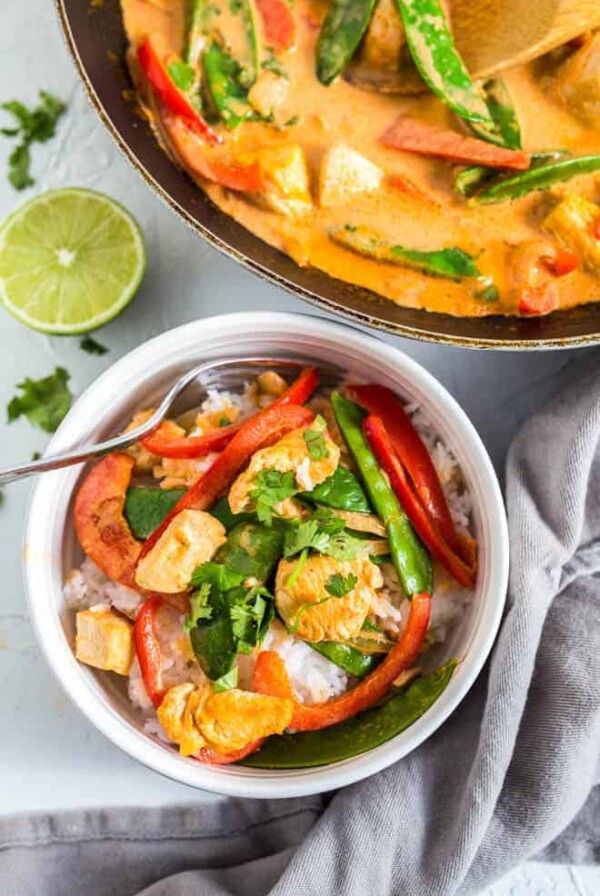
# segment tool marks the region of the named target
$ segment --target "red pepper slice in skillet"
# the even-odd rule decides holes
[[[273,443],[292,430],[309,424],[314,418],[313,413],[307,408],[292,404],[281,407],[269,406],[244,422],[227,446],[209,469],[187,492],[144,544],[140,553],[139,559],[146,555],[153,547],[175,516],[184,509],[207,510],[221,496],[257,450]]]
[[[254,674],[254,689],[261,693],[294,700],[294,711],[290,728],[299,731],[317,730],[336,724],[354,716],[383,698],[398,676],[413,665],[417,659],[429,626],[431,601],[429,594],[416,594],[412,597],[410,615],[403,633],[381,664],[355,687],[340,696],[321,704],[305,705],[296,700],[283,660],[275,651],[263,651],[258,656]]]
[[[262,19],[266,42],[277,52],[291,49],[294,45],[296,38],[296,25],[293,13],[288,0],[256,0],[256,4]]]
[[[195,758],[202,762],[213,765],[221,765],[234,763],[240,761],[244,758],[257,750],[264,743],[264,738],[255,740],[238,750],[223,754],[209,747],[201,749]]]
[[[141,440],[143,445],[150,453],[163,457],[183,459],[199,458],[213,451],[220,451],[230,442],[233,437],[247,421],[247,419],[201,435],[183,437],[173,434],[176,425],[166,420],[148,436]],[[309,367],[302,371],[299,376],[290,387],[271,403],[270,407],[280,407],[291,404],[302,405],[313,394],[318,382],[317,368]]]
[[[363,431],[378,462],[389,478],[391,486],[419,536],[434,558],[440,562],[455,579],[460,584],[466,587],[473,587],[476,576],[476,566],[467,563],[451,549],[447,542],[442,538],[409,481],[404,469],[395,452],[384,425],[379,417],[370,414],[363,423]]]
[[[135,460],[123,453],[113,453],[105,457],[90,471],[78,491],[74,508],[75,527],[78,540],[85,554],[110,578],[130,588],[136,588],[134,575],[142,544],[133,537],[123,513],[123,508]]]
[[[146,37],[139,46],[137,54],[139,64],[142,71],[159,101],[174,115],[184,120],[187,126],[203,137],[207,143],[214,145],[222,142],[222,137],[210,127],[184,94],[173,82],[167,69],[156,50],[150,38]]]
[[[428,451],[401,402],[389,388],[377,385],[348,386],[349,395],[370,413],[380,418],[387,432],[394,450],[406,471],[419,499],[442,537],[454,552],[466,562],[470,562],[469,552],[465,548],[464,542],[456,531],[448,507],[441,483]]]

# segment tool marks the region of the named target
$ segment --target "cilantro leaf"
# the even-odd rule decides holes
[[[231,670],[216,680],[213,685],[215,693],[220,693],[237,687],[238,683],[238,668],[234,666]]]
[[[315,419],[313,428],[306,429],[303,434],[303,439],[306,445],[310,459],[314,461],[325,459],[330,456],[326,445],[323,432],[326,427],[325,420],[319,415]]]
[[[365,549],[365,541],[353,535],[346,531],[337,534],[331,538],[326,554],[341,562],[351,560],[362,554]]]
[[[236,641],[236,648],[238,652],[249,653],[263,640],[274,615],[273,597],[267,589],[258,586],[236,597],[231,594],[230,609],[230,615],[233,635]]]
[[[211,590],[211,586],[209,582],[204,582],[197,590],[193,592],[190,598],[190,612],[185,616],[183,626],[185,632],[189,634],[192,629],[196,627],[201,620],[207,620],[211,619],[213,613],[213,609],[208,602]]]
[[[340,517],[326,510],[318,510],[310,519],[300,523],[289,524],[286,530],[284,542],[284,555],[287,559],[307,549],[311,549],[341,561],[353,559],[364,550],[364,541],[352,535],[345,530],[345,521]]]
[[[49,433],[55,432],[71,406],[72,396],[67,385],[70,375],[63,367],[57,367],[52,375],[38,380],[27,379],[16,385],[22,394],[14,396],[9,403],[7,408],[9,424],[22,416],[26,416],[30,423]]]
[[[306,521],[301,523],[295,523],[286,528],[284,543],[284,557],[288,559],[306,549],[311,548],[321,553],[325,553],[329,544],[330,539],[330,535],[325,531],[320,528],[318,519],[313,517]]]
[[[346,577],[341,572],[330,575],[325,585],[325,590],[333,597],[341,598],[352,591],[358,582],[357,576],[350,572]]]
[[[89,333],[80,340],[80,349],[90,354],[99,355],[103,355],[109,352],[109,349],[95,340]]]
[[[11,115],[15,120],[16,127],[0,129],[1,135],[12,138],[20,138],[9,157],[9,181],[15,189],[20,190],[35,183],[29,172],[30,166],[30,145],[34,142],[44,143],[54,136],[58,119],[65,109],[63,102],[45,91],[40,91],[38,105],[31,110],[22,103],[15,100],[2,103],[0,107]]]
[[[216,591],[224,592],[237,587],[241,585],[244,579],[244,575],[232,569],[227,565],[211,561],[207,561],[195,570],[192,576],[190,585],[195,589],[207,584]]]
[[[298,493],[298,489],[294,471],[282,472],[275,469],[267,469],[259,472],[256,478],[255,486],[250,493],[250,497],[256,501],[256,512],[259,520],[264,523],[271,524],[274,506]]]
[[[189,90],[193,85],[195,78],[194,68],[187,63],[180,61],[176,61],[168,66],[168,71],[172,80],[177,87],[184,92]]]

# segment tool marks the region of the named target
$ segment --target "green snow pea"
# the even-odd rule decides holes
[[[434,93],[460,117],[468,121],[482,124],[489,132],[494,132],[496,126],[485,101],[470,77],[457,50],[440,0],[396,0],[405,30],[407,43],[412,57],[423,79]]]
[[[480,166],[471,166],[461,170],[456,176],[454,184],[455,191],[466,198],[472,197],[486,185],[499,180],[504,176],[499,170]],[[541,167],[565,158],[570,155],[567,151],[558,150],[554,151],[532,153],[530,170]]]
[[[316,68],[318,81],[327,86],[343,72],[352,57],[367,29],[377,0],[332,0],[321,29],[316,48]]]
[[[173,489],[165,490],[158,488],[134,487],[128,489],[124,506],[124,516],[134,537],[140,540],[146,540],[154,532],[185,493],[185,489]]]
[[[252,110],[247,101],[248,89],[241,83],[242,68],[236,59],[214,42],[208,46],[203,55],[203,62],[206,90],[219,116],[228,129],[234,129],[252,115]]]
[[[309,643],[312,648],[351,675],[360,678],[368,674],[382,659],[382,654],[366,654],[348,644],[328,641]]]
[[[303,493],[299,496],[307,501],[340,510],[363,513],[371,513],[372,509],[369,501],[357,477],[349,469],[339,464],[334,473],[322,483],[318,485],[310,492]]]
[[[224,564],[230,569],[246,577],[255,579],[261,584],[266,583],[273,572],[282,554],[283,544],[283,532],[274,526],[268,527],[259,523],[243,522],[238,525],[229,532],[226,543],[218,551],[214,558],[215,562]]]
[[[219,520],[228,532],[240,523],[257,520],[256,514],[251,512],[235,514],[231,511],[227,495],[220,499],[210,508],[209,513],[214,517]]]
[[[427,592],[431,593],[433,574],[431,557],[413,529],[407,517],[382,472],[362,430],[363,413],[359,406],[343,397],[338,392],[332,392],[331,400],[338,425],[359,470],[373,506],[385,525],[387,530],[392,559],[405,592],[410,596],[417,593]]]
[[[567,181],[574,177],[591,173],[600,170],[600,155],[593,155],[583,157],[566,159],[539,167],[531,168],[524,172],[503,178],[485,188],[472,198],[472,202],[479,204],[487,204],[521,198],[531,192],[549,189],[555,184]]]
[[[457,281],[467,278],[479,278],[481,274],[471,255],[456,247],[445,248],[440,250],[426,251],[415,250],[383,241],[370,236],[359,228],[350,225],[330,229],[328,236],[335,242],[357,253],[377,260],[410,268],[431,276],[447,278]]]
[[[500,77],[488,81],[482,86],[489,111],[495,127],[491,130],[474,122],[469,123],[470,130],[479,137],[494,144],[515,150],[522,150],[521,133],[515,108],[505,83]]]
[[[346,721],[321,730],[269,737],[260,750],[243,760],[241,765],[259,768],[298,768],[313,767],[342,761],[377,747],[394,737],[418,720],[439,698],[449,683],[457,664],[455,660],[451,660],[436,671],[415,680],[404,690],[384,703],[373,707]]]

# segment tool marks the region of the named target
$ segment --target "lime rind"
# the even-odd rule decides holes
[[[142,233],[136,221],[122,205],[97,191],[80,188],[66,188],[47,192],[23,205],[9,216],[0,228],[0,301],[10,313],[27,326],[42,332],[59,335],[73,335],[91,331],[107,323],[123,311],[136,294],[146,269],[146,250]]]

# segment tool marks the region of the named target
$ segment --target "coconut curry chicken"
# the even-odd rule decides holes
[[[406,306],[463,316],[536,315],[600,300],[600,33],[588,33],[541,58],[483,82],[473,82],[453,42],[451,17],[439,0],[141,0],[122,0],[130,67],[141,103],[164,147],[223,211],[303,266],[312,266]]]

